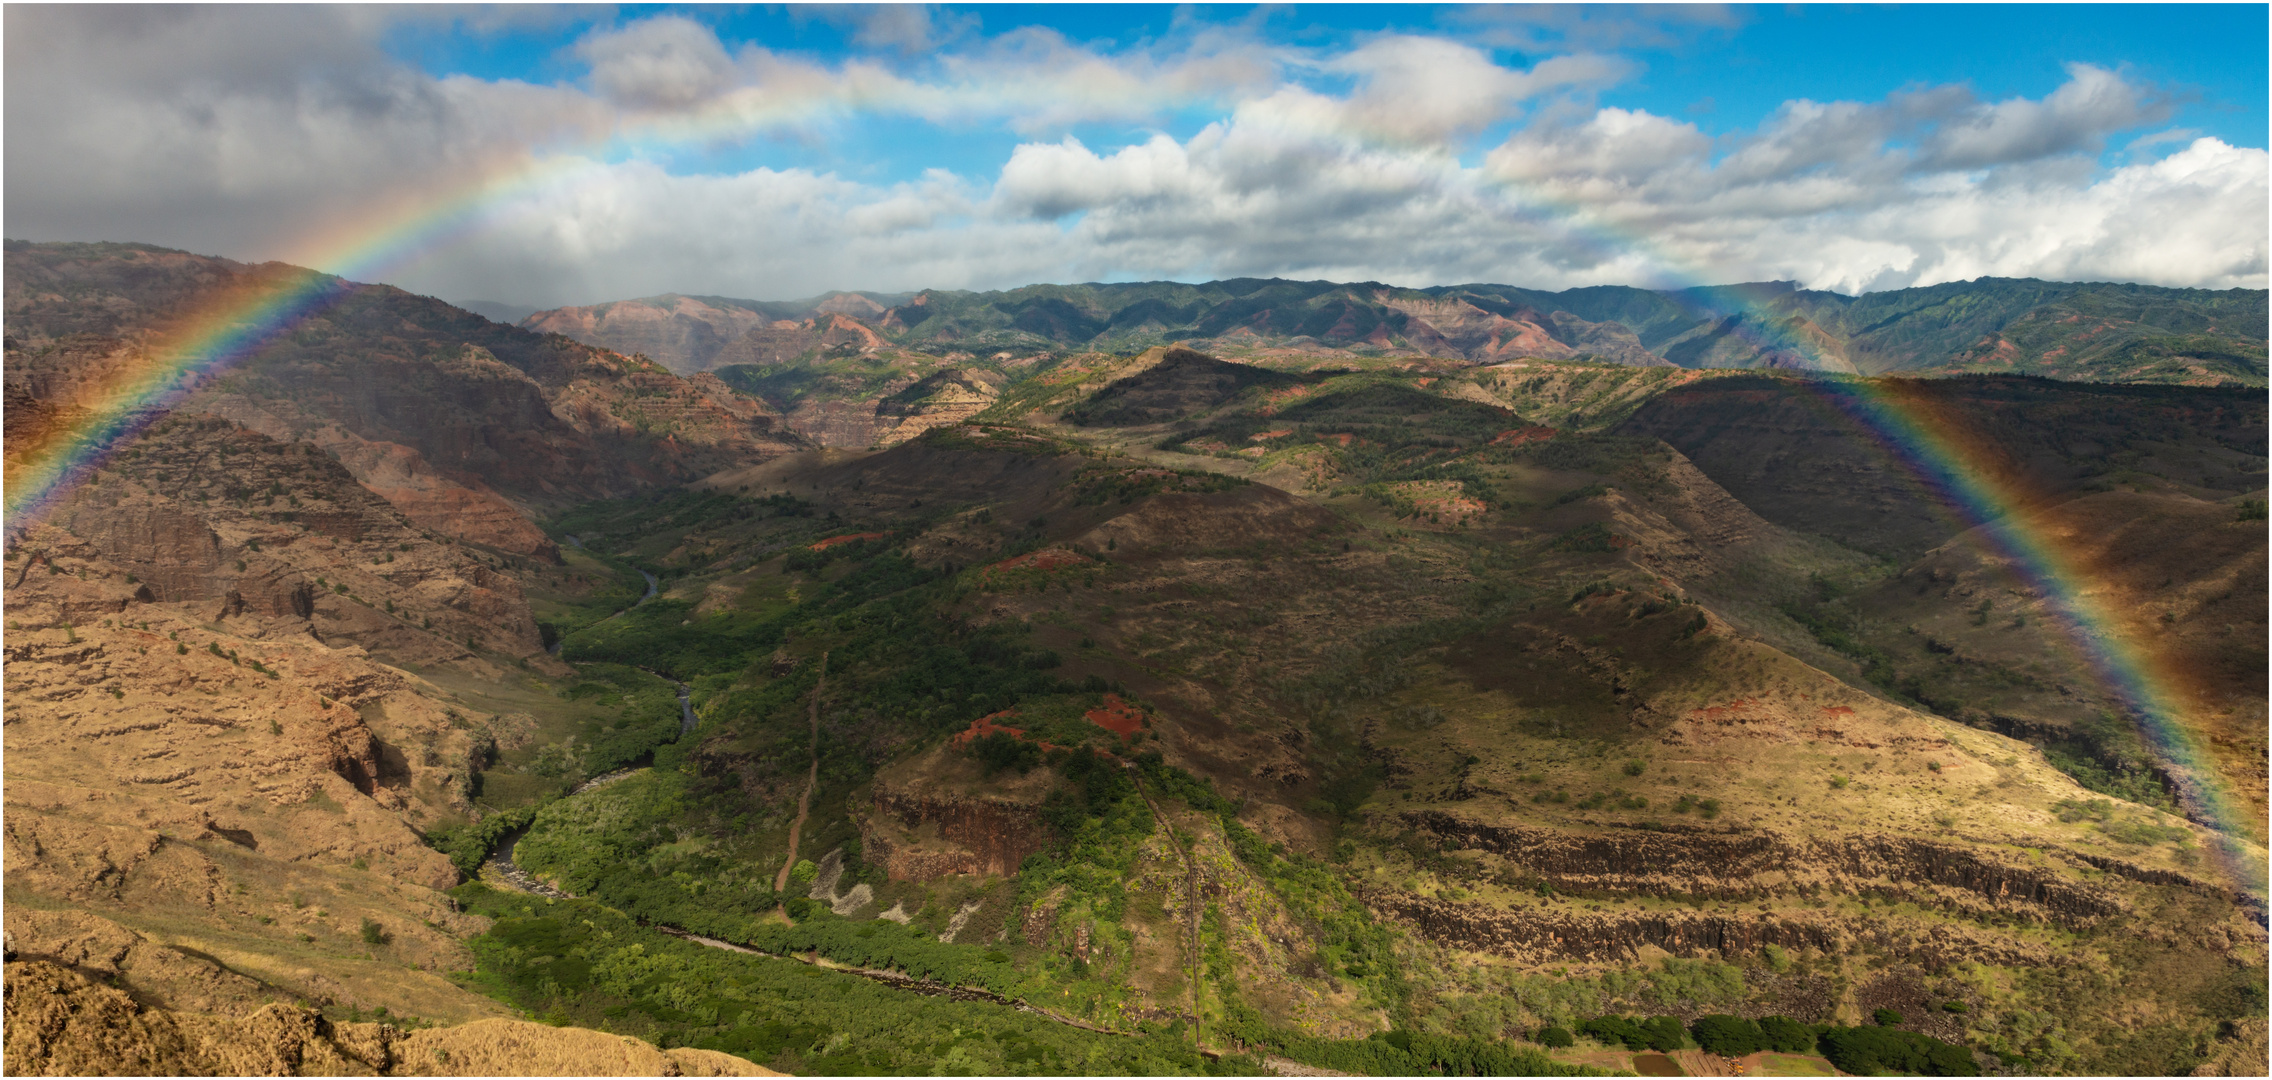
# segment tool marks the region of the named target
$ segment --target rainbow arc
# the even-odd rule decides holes
[[[490,210],[516,197],[597,173],[596,158],[562,152],[546,155],[501,155],[469,180],[341,226],[305,244],[300,260],[338,273],[298,273],[270,288],[227,293],[184,315],[87,403],[83,418],[50,433],[33,447],[11,447],[5,470],[4,525],[17,538],[93,474],[111,453],[217,375],[358,288],[346,275],[374,281],[479,234]],[[2186,782],[2182,793],[2191,816],[2235,838],[2221,855],[2231,876],[2260,897],[2265,891],[2265,867],[2249,840],[2261,825],[2223,785],[2187,724],[2179,677],[2125,632],[2118,614],[2106,609],[2083,562],[2033,508],[2026,492],[1994,475],[1985,444],[1919,405],[1884,379],[1824,378],[1804,382],[1825,405],[1853,418],[1876,437],[1885,453],[1931,485],[1960,524],[1974,527],[2044,597],[2068,639],[2148,742]],[[1461,188],[1477,212],[1516,216],[1601,256],[1605,264],[1651,267],[1656,287],[1718,319],[1756,348],[1809,357],[1817,348],[1787,334],[1785,320],[1737,288],[1695,291],[1701,284],[1636,230],[1602,225],[1588,209],[1486,178],[1445,157],[1432,184]],[[907,84],[885,83],[846,100],[810,95],[735,94],[690,117],[656,119],[610,133],[592,149],[636,147],[635,139],[710,140],[854,107],[923,111]],[[1367,140],[1350,134],[1343,145],[1355,149]]]

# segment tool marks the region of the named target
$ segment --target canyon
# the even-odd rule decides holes
[[[1670,293],[1255,281],[833,295],[784,304],[674,295],[528,315],[517,328],[395,289],[139,246],[8,243],[6,433],[11,476],[96,418],[122,377],[160,365],[206,311],[319,285],[326,302],[232,364],[191,378],[5,537],[8,1063],[12,1071],[662,1074],[1143,1068],[1449,1068],[1409,1047],[1463,1047],[1569,1071],[1592,1059],[1541,1040],[1599,1015],[1770,1016],[1854,1026],[1884,1006],[1998,1074],[2261,1069],[2264,942],[2265,462],[2262,339],[2239,332],[2264,295],[1990,280],[1850,298],[1761,284]],[[2054,544],[2167,692],[2161,730],[2069,644],[2058,604],[1996,529]],[[1978,521],[1887,440],[1865,406],[1889,402],[1963,436],[1964,465],[2023,495]]]

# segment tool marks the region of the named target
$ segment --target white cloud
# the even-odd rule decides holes
[[[6,9],[7,234],[27,238],[136,239],[240,257],[318,260],[439,210],[471,204],[470,230],[388,276],[433,294],[557,305],[674,291],[762,297],[802,296],[833,288],[1006,287],[1036,281],[1273,275],[1422,284],[1488,280],[1547,288],[1788,278],[1849,292],[1994,274],[2222,287],[2266,284],[2267,154],[2167,132],[2131,143],[2129,163],[2107,171],[2089,155],[2114,134],[2168,117],[2167,103],[2117,72],[2080,64],[2045,98],[1983,103],[1961,87],[1919,87],[1873,102],[1790,101],[1752,130],[1715,140],[1684,120],[1588,103],[1588,91],[1627,75],[1622,59],[1580,52],[1508,68],[1467,44],[1419,35],[1382,35],[1340,52],[1266,43],[1245,27],[1201,27],[1116,53],[1037,28],[966,41],[903,62],[876,55],[829,65],[749,46],[729,50],[707,27],[677,16],[648,17],[588,35],[573,48],[589,70],[561,86],[424,75],[391,62],[375,45],[388,19],[436,16],[358,8],[14,8]],[[609,163],[572,156],[616,136],[665,140],[849,125],[875,114],[1032,133],[995,168],[882,184],[795,168],[685,177],[644,161]],[[1093,148],[1064,129],[1099,120],[1139,125],[1195,109],[1220,117],[1184,139],[1156,133]],[[874,14],[854,32],[879,49],[939,39],[939,25]],[[1528,110],[1528,121],[1470,165],[1468,139]]]
[[[1446,39],[1386,34],[1322,65],[1327,69],[1361,76],[1359,90],[1343,105],[1345,123],[1373,138],[1396,142],[1433,143],[1468,134],[1514,115],[1517,103],[1563,88],[1606,86],[1628,75],[1633,65],[1617,57],[1585,54],[1548,58],[1527,72],[1503,68],[1473,47]]]

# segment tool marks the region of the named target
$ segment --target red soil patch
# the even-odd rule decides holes
[[[1105,695],[1103,707],[1085,712],[1085,718],[1123,738],[1131,737],[1142,729],[1144,715],[1141,710],[1110,693]]]
[[[850,534],[828,538],[809,545],[809,550],[821,550],[841,544],[881,538],[889,534],[882,532],[868,532],[870,533]]]
[[[1014,710],[1007,710],[978,718],[965,730],[956,734],[951,740],[952,744],[959,746],[996,734],[1005,734],[1023,741],[1031,742],[1045,752],[1063,750],[1068,748],[1043,740],[1030,738],[1024,729],[997,723],[998,718],[1015,716]],[[1102,757],[1117,762],[1120,758],[1106,751],[1095,751]],[[1108,697],[1107,708],[1113,707],[1117,699]],[[1089,719],[1096,720],[1097,710],[1089,714]]]
[[[1461,487],[1456,482],[1440,481],[1420,481],[1397,484],[1395,488],[1413,503],[1415,516],[1442,525],[1454,525],[1485,513],[1488,508],[1482,501],[1465,496]]]
[[[1842,706],[1824,707],[1823,712],[1828,715],[1835,716],[1851,716],[1855,714],[1855,710],[1850,707]]]
[[[1507,430],[1496,435],[1490,440],[1490,444],[1519,447],[1528,443],[1549,440],[1558,433],[1552,427],[1531,426],[1522,428]]]
[[[1348,448],[1356,437],[1352,434],[1343,433],[1341,434],[1329,434],[1320,436],[1320,441],[1331,440],[1336,441],[1341,448]]]
[[[1257,410],[1257,414],[1264,417],[1276,416],[1278,404],[1289,400],[1304,397],[1313,392],[1313,387],[1305,385],[1281,390],[1266,392],[1265,403]]]
[[[1016,738],[1025,739],[1025,729],[995,723],[998,718],[1014,716],[1014,711],[1006,710],[975,719],[968,729],[955,735],[953,741],[956,745],[963,745],[980,738],[999,733],[1008,734]]]
[[[1692,718],[1705,719],[1715,719],[1755,711],[1761,706],[1759,701],[1752,699],[1737,699],[1724,706],[1712,706],[1691,711],[1688,716]]]
[[[1285,437],[1294,433],[1292,429],[1281,429],[1258,433],[1249,437],[1252,442]]]

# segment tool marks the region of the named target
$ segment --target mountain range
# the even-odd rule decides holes
[[[321,284],[328,301],[146,415],[37,515],[10,518],[3,555],[6,1071],[25,1074],[2261,1075],[2266,1067],[2267,407],[2262,385],[2263,295],[1994,281],[1848,298],[1772,286],[1556,293],[1251,282],[829,296],[782,306],[678,296],[529,315],[521,327],[394,288],[138,245],[7,242],[5,447],[12,477],[188,327]],[[1872,419],[1890,410],[1942,434],[1969,478],[2009,496],[1980,518]],[[2157,720],[2071,634],[2078,596],[2161,695]],[[1953,365],[1978,350],[2093,366],[2094,380]],[[2049,578],[2014,534],[2059,557]]]
[[[2007,372],[2104,381],[2263,385],[2266,371],[2266,294],[2260,290],[2207,290],[1985,278],[1850,297],[1777,282],[1658,291],[1608,285],[1554,292],[1481,284],[1412,289],[1365,283],[1240,279],[1193,285],[1165,282],[1033,286],[1001,292],[836,293],[806,301],[769,302],[673,295],[530,313],[521,326],[651,358],[681,375],[730,366],[779,364],[844,349],[950,352],[1127,351],[1176,343],[1225,355],[1291,354],[1426,357],[1489,363],[1526,358],[1694,368],[1771,368],[1859,374]]]

